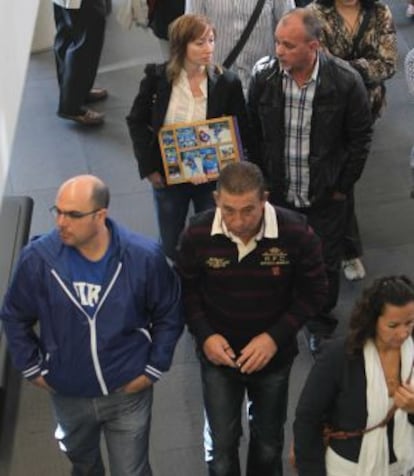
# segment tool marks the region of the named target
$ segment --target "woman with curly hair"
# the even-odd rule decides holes
[[[391,12],[388,6],[377,0],[316,0],[308,6],[317,16],[322,26],[322,33],[321,44],[332,54],[346,61],[361,74],[363,80],[368,90],[374,120],[379,117],[385,104],[385,92],[384,81],[392,77],[396,71],[398,54],[397,45],[396,31]]]
[[[347,338],[334,342],[322,353],[310,373],[298,403],[294,425],[296,463],[299,476],[406,476],[414,473],[414,380],[413,375],[414,347],[412,337],[414,322],[414,284],[404,276],[391,276],[378,279],[365,291],[352,312]]]
[[[376,0],[316,0],[307,7],[311,9],[318,18],[322,26],[321,45],[332,54],[346,61],[359,72],[367,88],[371,106],[372,116],[374,121],[379,118],[385,106],[385,81],[394,75],[397,65],[398,54],[396,32],[391,12],[388,6]],[[352,195],[349,201],[348,222],[344,245],[343,270],[346,278],[351,281],[365,278],[365,270],[360,258],[363,252],[354,207],[354,199]]]

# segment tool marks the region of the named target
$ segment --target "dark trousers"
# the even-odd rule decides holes
[[[82,108],[85,103],[88,94],[94,83],[103,46],[106,18],[106,0],[83,0],[82,4],[80,9],[66,9],[54,4],[54,13],[56,28],[56,34],[54,44],[54,48],[57,72],[57,76],[60,92],[58,112],[66,114],[75,115],[82,113]]]
[[[186,183],[158,188],[153,188],[153,192],[159,228],[161,243],[164,251],[167,256],[175,261],[176,254],[176,250],[180,235],[185,226],[190,206],[192,203],[195,214],[215,207],[213,192],[216,186],[215,182],[208,182],[200,185],[194,185],[190,183]]]
[[[307,322],[307,326],[310,332],[319,334],[325,336],[329,336],[334,330],[337,324],[337,320],[329,315],[336,305],[339,296],[340,274],[340,268],[343,255],[344,239],[347,220],[348,208],[347,199],[342,201],[328,199],[324,199],[316,204],[306,208],[295,208],[292,204],[286,203],[276,203],[276,205],[280,205],[297,211],[306,215],[310,225],[318,235],[321,240],[323,257],[325,263],[328,280],[328,296],[326,304],[320,314]],[[269,200],[272,201],[272,195]]]
[[[204,440],[205,454],[210,476],[241,476],[238,448],[242,431],[241,414],[244,400],[246,393],[248,400],[248,417],[250,433],[246,476],[283,476],[282,459],[281,459],[284,441],[284,425],[286,420],[289,378],[291,368],[290,364],[278,370],[265,372],[256,372],[249,375],[240,373],[238,369],[213,365],[201,354],[201,371],[206,419]]]
[[[363,253],[362,246],[357,219],[355,211],[355,206],[354,191],[348,195],[347,206],[347,214],[345,235],[344,244],[344,254],[343,256],[345,260],[348,260],[356,258],[361,257]]]

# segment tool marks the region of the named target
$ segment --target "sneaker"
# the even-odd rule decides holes
[[[406,17],[409,18],[413,18],[414,16],[414,5],[412,4],[408,4],[406,12]]]
[[[364,279],[366,273],[363,264],[359,258],[353,258],[355,259],[346,260],[342,261],[342,266],[346,279],[352,281]]]

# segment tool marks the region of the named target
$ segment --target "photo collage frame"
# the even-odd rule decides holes
[[[167,184],[170,185],[189,182],[193,176],[204,173],[210,181],[217,178],[221,169],[229,163],[241,160],[242,156],[242,147],[236,118],[231,116],[223,116],[223,117],[190,123],[170,124],[160,129],[159,136],[159,141],[163,162]]]

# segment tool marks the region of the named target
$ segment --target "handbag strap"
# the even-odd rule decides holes
[[[266,0],[258,0],[256,5],[247,23],[245,28],[236,44],[227,56],[222,65],[226,68],[230,68],[244,47],[261,13]]]

